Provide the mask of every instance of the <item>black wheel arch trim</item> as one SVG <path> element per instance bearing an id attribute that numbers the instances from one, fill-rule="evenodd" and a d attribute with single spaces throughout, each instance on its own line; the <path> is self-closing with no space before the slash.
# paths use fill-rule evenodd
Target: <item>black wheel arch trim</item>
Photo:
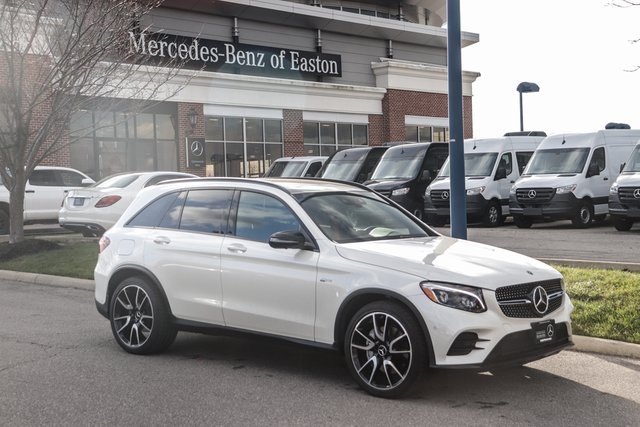
<path id="1" fill-rule="evenodd" d="M 109 278 L 109 282 L 107 287 L 106 300 L 104 305 L 103 312 L 98 306 L 98 311 L 106 317 L 108 317 L 110 308 L 109 309 L 110 304 L 109 303 L 112 295 L 119 283 L 127 277 L 130 277 L 136 274 L 123 274 L 127 270 L 131 271 L 132 270 L 148 278 L 159 291 L 163 300 L 167 307 L 172 321 L 175 321 L 168 299 L 163 287 L 157 277 L 148 268 L 133 264 L 127 264 L 119 266 Z M 122 274 L 122 278 L 118 276 Z"/>
<path id="2" fill-rule="evenodd" d="M 339 351 L 343 351 L 343 345 L 345 332 L 350 319 L 349 314 L 353 314 L 360 308 L 370 302 L 382 300 L 394 300 L 409 310 L 418 323 L 423 333 L 428 354 L 429 364 L 435 366 L 435 357 L 428 327 L 423 317 L 418 310 L 407 298 L 400 294 L 386 289 L 376 288 L 362 288 L 352 293 L 345 298 L 341 304 L 336 315 L 334 327 L 334 345 Z M 362 298 L 363 302 L 354 306 L 351 304 Z"/>

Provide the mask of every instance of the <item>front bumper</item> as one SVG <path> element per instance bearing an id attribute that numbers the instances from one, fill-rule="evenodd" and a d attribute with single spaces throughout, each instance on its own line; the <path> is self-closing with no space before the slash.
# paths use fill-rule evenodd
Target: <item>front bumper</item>
<path id="1" fill-rule="evenodd" d="M 623 203 L 618 195 L 619 194 L 610 194 L 609 196 L 608 205 L 609 213 L 611 216 L 629 220 L 634 221 L 640 221 L 640 202 L 631 204 L 632 203 Z"/>
<path id="2" fill-rule="evenodd" d="M 445 200 L 433 198 L 430 196 L 426 196 L 424 204 L 424 212 L 426 216 L 442 218 L 450 218 L 450 206 L 449 199 Z M 471 219 L 477 219 L 482 217 L 486 211 L 490 201 L 486 199 L 480 194 L 474 194 L 476 195 L 466 196 L 466 207 L 467 217 Z"/>
<path id="3" fill-rule="evenodd" d="M 509 210 L 512 215 L 520 215 L 528 217 L 533 217 L 555 219 L 570 219 L 574 217 L 578 208 L 579 201 L 572 192 L 565 194 L 555 194 L 549 201 L 539 202 L 534 200 L 530 201 L 520 200 L 513 194 L 510 195 L 509 204 Z"/>

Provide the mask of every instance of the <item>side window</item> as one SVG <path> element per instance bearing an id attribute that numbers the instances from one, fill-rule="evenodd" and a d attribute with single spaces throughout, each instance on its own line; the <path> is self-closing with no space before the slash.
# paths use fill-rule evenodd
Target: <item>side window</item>
<path id="1" fill-rule="evenodd" d="M 597 165 L 599 173 L 600 172 L 601 172 L 605 169 L 606 165 L 605 158 L 605 154 L 604 147 L 599 147 L 594 150 L 592 158 L 590 164 L 590 169 L 592 165 Z"/>
<path id="2" fill-rule="evenodd" d="M 72 171 L 60 170 L 59 175 L 62 181 L 62 185 L 67 186 L 82 186 L 82 181 L 85 177 L 84 176 Z"/>
<path id="3" fill-rule="evenodd" d="M 268 242 L 269 237 L 274 233 L 287 230 L 299 230 L 300 226 L 297 219 L 286 205 L 279 200 L 267 195 L 246 191 L 241 193 L 239 201 L 235 231 L 235 236 L 261 242 Z"/>
<path id="4" fill-rule="evenodd" d="M 305 177 L 315 177 L 317 173 L 320 169 L 322 165 L 322 162 L 316 161 L 318 162 L 313 162 L 309 167 L 306 173 L 305 172 Z"/>
<path id="5" fill-rule="evenodd" d="M 29 184 L 36 186 L 58 186 L 58 178 L 55 170 L 34 170 L 31 175 L 29 179 Z"/>
<path id="6" fill-rule="evenodd" d="M 528 162 L 532 156 L 533 155 L 533 151 L 529 151 L 525 152 L 516 152 L 516 159 L 518 166 L 519 174 L 522 174 Z"/>
<path id="7" fill-rule="evenodd" d="M 140 211 L 128 222 L 127 226 L 136 227 L 149 227 L 156 228 L 171 206 L 174 206 L 178 198 L 179 192 L 175 192 L 163 196 L 152 202 Z"/>
<path id="8" fill-rule="evenodd" d="M 506 175 L 507 177 L 511 174 L 513 170 L 512 157 L 511 153 L 507 152 L 508 153 L 503 153 L 501 157 L 498 165 L 498 169 L 503 168 L 505 169 Z"/>
<path id="9" fill-rule="evenodd" d="M 233 190 L 193 190 L 188 192 L 182 211 L 180 222 L 180 229 L 184 230 L 208 233 L 221 234 L 225 234 L 227 229 L 227 220 L 233 195 Z"/>

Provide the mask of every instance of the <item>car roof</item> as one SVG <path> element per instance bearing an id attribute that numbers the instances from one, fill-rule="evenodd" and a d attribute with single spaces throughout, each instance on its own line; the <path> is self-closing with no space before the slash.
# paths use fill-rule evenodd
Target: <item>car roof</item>
<path id="1" fill-rule="evenodd" d="M 291 157 L 281 157 L 274 160 L 273 162 L 292 161 L 307 161 L 322 160 L 327 159 L 327 156 L 293 156 Z"/>

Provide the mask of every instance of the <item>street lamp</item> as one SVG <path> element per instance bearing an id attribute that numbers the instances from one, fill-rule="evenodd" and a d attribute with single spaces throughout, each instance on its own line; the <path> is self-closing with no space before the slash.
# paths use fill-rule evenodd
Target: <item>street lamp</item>
<path id="1" fill-rule="evenodd" d="M 195 130 L 197 124 L 198 118 L 198 114 L 196 110 L 192 107 L 188 113 L 188 117 L 192 132 Z"/>
<path id="2" fill-rule="evenodd" d="M 523 131 L 523 109 L 522 94 L 524 93 L 539 92 L 539 87 L 536 83 L 526 82 L 520 82 L 517 87 L 517 91 L 519 92 L 520 110 L 520 131 Z"/>

